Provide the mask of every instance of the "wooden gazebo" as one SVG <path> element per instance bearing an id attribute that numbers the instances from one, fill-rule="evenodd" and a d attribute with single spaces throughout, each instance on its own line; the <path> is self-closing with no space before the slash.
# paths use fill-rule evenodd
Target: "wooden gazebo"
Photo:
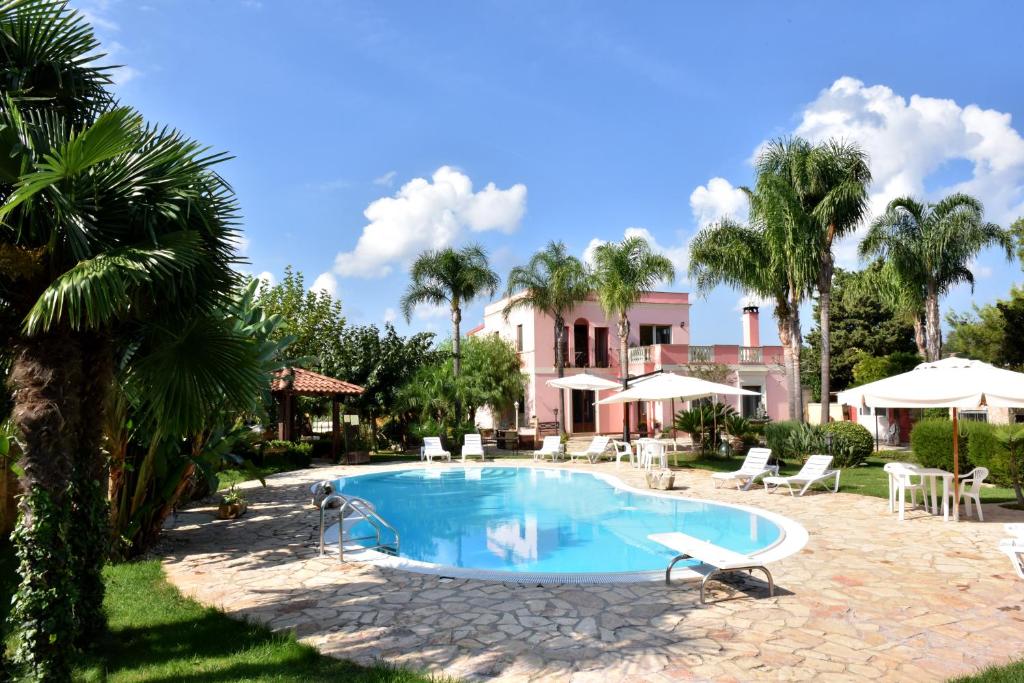
<path id="1" fill-rule="evenodd" d="M 297 432 L 296 423 L 297 413 L 295 400 L 297 396 L 322 397 L 330 397 L 332 401 L 332 458 L 337 460 L 340 443 L 340 433 L 339 406 L 341 399 L 347 396 L 361 395 L 365 388 L 298 367 L 291 367 L 275 371 L 271 386 L 272 393 L 278 404 L 278 439 L 291 441 Z"/>

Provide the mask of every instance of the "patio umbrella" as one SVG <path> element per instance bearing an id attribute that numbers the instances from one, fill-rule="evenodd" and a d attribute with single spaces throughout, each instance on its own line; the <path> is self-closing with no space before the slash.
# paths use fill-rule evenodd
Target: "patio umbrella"
<path id="1" fill-rule="evenodd" d="M 999 368 L 980 361 L 953 357 L 920 364 L 913 370 L 839 393 L 838 400 L 841 404 L 870 407 L 937 408 L 951 408 L 953 425 L 954 502 L 959 498 L 959 468 L 958 411 L 962 409 L 974 409 L 988 407 L 1024 407 L 1024 374 Z M 958 505 L 954 509 L 954 518 L 958 520 Z"/>
<path id="2" fill-rule="evenodd" d="M 591 391 L 595 391 L 595 405 L 598 401 L 598 391 L 617 388 L 621 385 L 617 382 L 588 373 L 580 373 L 546 381 L 547 386 L 564 389 Z M 599 423 L 599 412 L 595 407 L 595 431 L 600 434 Z"/>

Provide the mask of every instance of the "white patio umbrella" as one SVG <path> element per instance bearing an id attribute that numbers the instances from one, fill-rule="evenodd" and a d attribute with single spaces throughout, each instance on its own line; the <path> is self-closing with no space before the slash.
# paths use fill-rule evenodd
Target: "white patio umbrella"
<path id="1" fill-rule="evenodd" d="M 617 388 L 621 386 L 618 382 L 586 373 L 580 373 L 546 381 L 546 385 L 557 388 L 574 390 L 594 391 L 595 405 L 598 401 L 598 391 Z M 599 412 L 595 407 L 595 431 L 600 434 Z M 564 416 L 565 406 L 562 406 Z"/>
<path id="2" fill-rule="evenodd" d="M 1024 407 L 1024 374 L 999 368 L 980 361 L 953 357 L 920 364 L 913 370 L 839 393 L 838 401 L 842 404 L 875 408 L 951 408 L 953 421 L 954 501 L 958 500 L 959 484 L 958 410 L 973 409 L 987 407 Z M 954 509 L 954 517 L 958 519 L 958 505 Z"/>

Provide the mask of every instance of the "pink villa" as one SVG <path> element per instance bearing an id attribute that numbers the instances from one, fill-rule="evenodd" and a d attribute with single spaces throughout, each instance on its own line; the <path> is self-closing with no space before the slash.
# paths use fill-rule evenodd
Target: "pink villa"
<path id="1" fill-rule="evenodd" d="M 742 309 L 741 344 L 690 345 L 690 302 L 688 293 L 654 292 L 647 294 L 630 310 L 629 373 L 631 377 L 659 370 L 688 374 L 699 367 L 724 366 L 728 369 L 728 383 L 758 392 L 760 396 L 722 398 L 746 417 L 767 416 L 774 420 L 789 419 L 782 346 L 760 346 L 758 308 L 753 305 Z M 470 331 L 470 335 L 495 334 L 511 343 L 519 354 L 528 380 L 524 395 L 517 404 L 518 414 L 493 415 L 484 409 L 476 416 L 481 428 L 510 428 L 517 424 L 524 435 L 537 433 L 538 424 L 557 422 L 559 414 L 565 417 L 566 430 L 572 434 L 621 434 L 623 405 L 595 406 L 593 391 L 566 391 L 565 406 L 559 405 L 559 391 L 545 383 L 556 376 L 553 322 L 549 316 L 524 307 L 511 312 L 507 321 L 502 314 L 507 298 L 486 305 L 483 323 Z M 567 317 L 566 375 L 584 372 L 620 382 L 619 343 L 615 321 L 608 321 L 596 299 L 579 304 Z M 652 428 L 671 423 L 670 402 L 645 404 L 628 404 L 633 431 L 653 418 Z M 676 410 L 686 407 L 677 403 Z"/>

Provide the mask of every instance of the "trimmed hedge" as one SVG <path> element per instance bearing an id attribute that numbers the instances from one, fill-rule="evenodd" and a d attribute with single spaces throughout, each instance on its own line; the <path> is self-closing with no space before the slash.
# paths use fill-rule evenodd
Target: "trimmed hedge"
<path id="1" fill-rule="evenodd" d="M 987 481 L 1000 485 L 1011 484 L 1007 466 L 1007 456 L 1005 449 L 996 436 L 998 431 L 1005 428 L 981 422 L 960 421 L 959 447 L 960 473 L 965 473 L 978 466 L 982 466 L 991 470 Z M 910 436 L 911 449 L 917 462 L 927 467 L 937 467 L 949 471 L 953 469 L 953 435 L 951 419 L 923 419 L 914 426 Z"/>
<path id="2" fill-rule="evenodd" d="M 308 443 L 298 443 L 280 440 L 273 440 L 265 443 L 261 453 L 263 466 L 270 466 L 285 465 L 292 469 L 301 469 L 308 468 L 312 462 L 313 446 Z"/>
<path id="3" fill-rule="evenodd" d="M 862 425 L 847 421 L 828 423 L 824 428 L 824 433 L 832 435 L 833 439 L 832 445 L 833 461 L 834 466 L 841 468 L 853 467 L 862 464 L 871 455 L 874 450 L 875 443 L 870 431 Z"/>

